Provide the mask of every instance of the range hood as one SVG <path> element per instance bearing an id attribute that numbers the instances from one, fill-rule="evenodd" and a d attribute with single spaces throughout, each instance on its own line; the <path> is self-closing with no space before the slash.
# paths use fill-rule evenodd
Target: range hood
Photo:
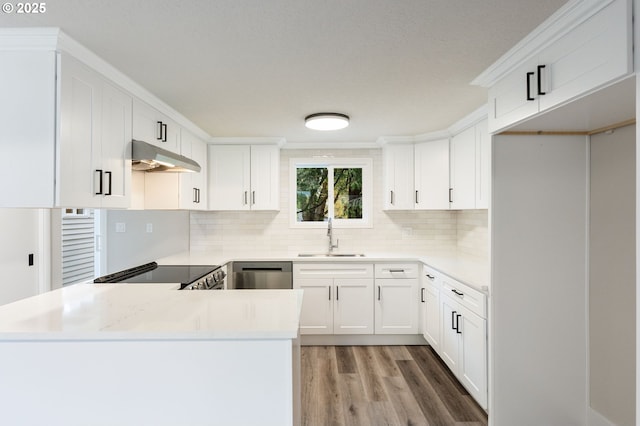
<path id="1" fill-rule="evenodd" d="M 158 172 L 200 172 L 201 168 L 199 164 L 193 160 L 143 141 L 132 140 L 132 169 L 137 171 Z"/>

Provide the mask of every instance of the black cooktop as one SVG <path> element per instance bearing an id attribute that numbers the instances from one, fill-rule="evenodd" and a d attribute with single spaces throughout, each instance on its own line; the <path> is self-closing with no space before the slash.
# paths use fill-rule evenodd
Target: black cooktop
<path id="1" fill-rule="evenodd" d="M 95 279 L 93 283 L 180 283 L 184 285 L 191 283 L 220 268 L 218 265 L 159 265 L 155 262 L 143 265 L 100 277 Z"/>

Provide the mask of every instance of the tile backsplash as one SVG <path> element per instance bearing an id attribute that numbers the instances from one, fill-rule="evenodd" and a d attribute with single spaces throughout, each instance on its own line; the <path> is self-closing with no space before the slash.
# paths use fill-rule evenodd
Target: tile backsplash
<path id="1" fill-rule="evenodd" d="M 426 251 L 457 249 L 473 255 L 488 256 L 487 210 L 461 211 L 382 211 L 382 151 L 378 149 L 356 149 L 352 150 L 281 150 L 280 211 L 190 212 L 190 249 L 195 252 L 205 251 L 234 256 L 250 253 L 267 253 L 277 255 L 293 255 L 303 252 L 317 253 L 326 251 L 327 243 L 326 229 L 307 229 L 291 228 L 289 222 L 289 163 L 291 158 L 307 158 L 318 156 L 357 158 L 371 158 L 373 162 L 373 227 L 357 229 L 334 228 L 334 237 L 339 239 L 339 252 L 381 252 L 418 253 Z"/>

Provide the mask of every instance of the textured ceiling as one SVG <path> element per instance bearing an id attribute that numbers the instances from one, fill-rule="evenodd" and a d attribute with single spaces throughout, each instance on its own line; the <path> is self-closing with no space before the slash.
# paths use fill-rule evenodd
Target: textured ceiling
<path id="1" fill-rule="evenodd" d="M 57 0 L 48 2 L 46 13 L 39 15 L 0 14 L 0 26 L 57 26 L 187 117 L 213 137 L 283 137 L 292 142 L 330 141 L 371 142 L 382 136 L 415 135 L 443 129 L 486 102 L 486 90 L 468 83 L 567 1 L 565 0 L 175 0 Z M 333 111 L 349 114 L 353 121 L 349 128 L 332 133 L 308 131 L 302 123 L 306 115 L 322 111 Z"/>

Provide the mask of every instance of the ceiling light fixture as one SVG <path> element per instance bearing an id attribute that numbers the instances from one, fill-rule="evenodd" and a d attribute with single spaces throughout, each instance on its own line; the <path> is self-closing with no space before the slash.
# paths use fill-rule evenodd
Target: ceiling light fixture
<path id="1" fill-rule="evenodd" d="M 323 131 L 336 130 L 346 128 L 349 124 L 349 116 L 339 113 L 328 113 L 317 113 L 309 115 L 305 118 L 305 126 L 310 129 Z"/>

